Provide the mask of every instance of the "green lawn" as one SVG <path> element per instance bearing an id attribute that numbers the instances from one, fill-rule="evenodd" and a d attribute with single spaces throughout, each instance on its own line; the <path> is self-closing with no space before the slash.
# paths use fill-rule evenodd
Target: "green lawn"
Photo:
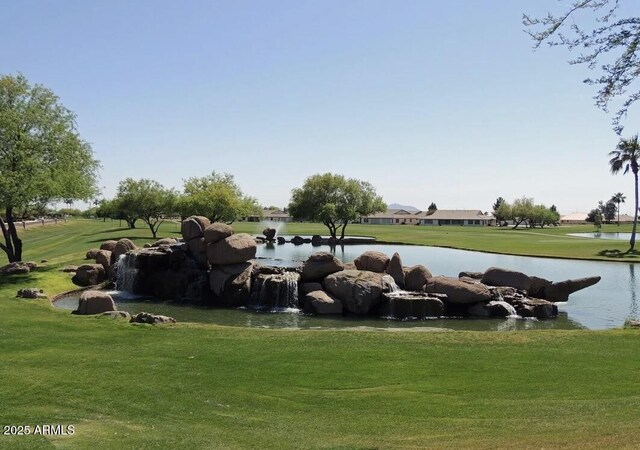
<path id="1" fill-rule="evenodd" d="M 471 332 L 308 331 L 255 329 L 186 324 L 167 326 L 134 325 L 102 318 L 73 316 L 51 307 L 48 302 L 14 299 L 16 288 L 39 285 L 50 294 L 70 288 L 69 275 L 56 270 L 66 264 L 81 262 L 85 251 L 108 237 L 131 236 L 139 245 L 148 240 L 148 230 L 121 230 L 110 222 L 79 221 L 25 232 L 26 259 L 48 259 L 50 269 L 24 276 L 0 276 L 0 406 L 0 425 L 75 424 L 76 432 L 72 437 L 0 436 L 0 448 L 419 448 L 637 448 L 640 417 L 640 332 L 636 330 L 585 331 Z M 353 227 L 352 231 L 369 230 L 389 236 L 402 236 L 402 232 L 376 227 Z M 177 231 L 177 224 L 167 224 L 162 235 Z M 305 224 L 295 232 L 313 229 Z"/>
<path id="2" fill-rule="evenodd" d="M 627 254 L 629 246 L 628 241 L 603 240 L 568 236 L 568 233 L 593 232 L 595 228 L 591 225 L 564 226 L 539 229 L 487 227 L 443 226 L 436 227 L 404 225 L 360 225 L 352 224 L 347 227 L 347 234 L 356 235 L 372 236 L 381 241 L 396 243 L 426 245 L 464 249 L 496 253 L 563 258 L 640 262 L 640 252 Z M 279 233 L 307 235 L 316 234 L 327 235 L 327 228 L 320 224 L 290 223 L 283 226 Z M 260 234 L 263 226 L 255 223 L 235 223 L 234 230 Z M 604 225 L 601 232 L 631 232 L 631 225 Z"/>

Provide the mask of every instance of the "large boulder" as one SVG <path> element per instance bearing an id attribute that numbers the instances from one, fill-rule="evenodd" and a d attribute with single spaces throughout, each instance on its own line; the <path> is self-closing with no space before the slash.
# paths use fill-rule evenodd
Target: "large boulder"
<path id="1" fill-rule="evenodd" d="M 527 298 L 514 302 L 513 306 L 521 317 L 534 317 L 538 319 L 547 319 L 555 317 L 558 315 L 558 309 L 555 304 L 547 300 Z"/>
<path id="2" fill-rule="evenodd" d="M 305 295 L 304 300 L 304 312 L 314 314 L 342 314 L 343 310 L 343 304 L 339 299 L 322 290 L 315 290 Z"/>
<path id="3" fill-rule="evenodd" d="M 301 280 L 306 282 L 309 281 L 317 281 L 321 280 L 328 275 L 343 270 L 344 264 L 330 253 L 326 252 L 319 252 L 311 254 L 305 263 L 304 263 L 301 276 Z"/>
<path id="4" fill-rule="evenodd" d="M 301 245 L 304 243 L 304 238 L 303 238 L 300 236 L 297 235 L 293 237 L 290 242 L 296 246 Z"/>
<path id="5" fill-rule="evenodd" d="M 101 264 L 104 268 L 107 274 L 111 265 L 111 256 L 112 252 L 107 250 L 99 250 L 95 258 L 95 260 L 97 264 Z"/>
<path id="6" fill-rule="evenodd" d="M 383 294 L 385 302 L 380 310 L 381 315 L 399 319 L 411 318 L 424 319 L 428 317 L 440 317 L 444 315 L 445 309 L 443 301 L 435 296 L 422 292 L 395 291 Z"/>
<path id="7" fill-rule="evenodd" d="M 323 290 L 323 287 L 321 283 L 317 282 L 301 282 L 299 286 L 299 293 L 303 296 L 311 292 L 318 290 Z"/>
<path id="8" fill-rule="evenodd" d="M 207 257 L 210 264 L 215 265 L 237 264 L 242 263 L 254 258 L 257 250 L 257 245 L 254 239 L 250 235 L 243 233 L 232 235 L 213 244 L 208 245 L 207 250 Z"/>
<path id="9" fill-rule="evenodd" d="M 72 312 L 75 314 L 86 315 L 100 314 L 109 311 L 116 311 L 116 306 L 111 296 L 105 292 L 93 290 L 83 291 L 80 296 L 78 309 Z"/>
<path id="10" fill-rule="evenodd" d="M 121 238 L 116 244 L 111 254 L 111 264 L 117 262 L 120 256 L 129 252 L 137 249 L 137 247 L 131 240 L 126 238 Z"/>
<path id="11" fill-rule="evenodd" d="M 211 224 L 204 229 L 204 239 L 207 244 L 212 244 L 222 240 L 234 234 L 232 227 L 228 225 L 223 223 L 216 222 Z"/>
<path id="12" fill-rule="evenodd" d="M 263 230 L 263 234 L 265 238 L 269 241 L 273 241 L 275 238 L 277 231 L 276 229 L 267 227 Z"/>
<path id="13" fill-rule="evenodd" d="M 95 260 L 95 259 L 97 255 L 100 250 L 98 249 L 90 249 L 90 250 L 86 252 L 85 259 L 90 260 Z"/>
<path id="14" fill-rule="evenodd" d="M 342 301 L 345 309 L 352 313 L 359 314 L 367 314 L 375 307 L 379 305 L 382 299 L 382 293 L 390 290 L 390 276 L 367 271 L 351 270 L 344 270 L 329 275 L 324 279 L 323 284 L 325 290 Z"/>
<path id="15" fill-rule="evenodd" d="M 250 299 L 251 291 L 252 274 L 255 266 L 250 262 L 243 262 L 245 263 L 221 266 L 215 266 L 209 273 L 209 287 L 214 296 L 213 302 L 217 305 L 222 306 L 230 306 L 234 307 L 246 305 Z"/>
<path id="16" fill-rule="evenodd" d="M 527 294 L 532 297 L 544 299 L 546 294 L 546 288 L 552 284 L 552 282 L 546 279 L 534 276 L 530 277 L 530 285 L 527 291 Z"/>
<path id="17" fill-rule="evenodd" d="M 210 221 L 206 217 L 200 216 L 191 216 L 185 220 L 181 224 L 181 234 L 186 242 L 187 241 L 197 238 L 202 238 L 204 235 L 204 230 L 210 225 Z"/>
<path id="18" fill-rule="evenodd" d="M 0 273 L 10 275 L 20 274 L 24 274 L 29 273 L 31 269 L 26 263 L 22 262 L 13 262 L 4 266 L 0 269 Z"/>
<path id="19" fill-rule="evenodd" d="M 423 288 L 427 282 L 428 279 L 432 278 L 432 274 L 425 266 L 421 265 L 417 265 L 407 269 L 409 270 L 405 273 L 404 282 L 404 286 L 406 290 L 417 291 L 423 290 Z"/>
<path id="20" fill-rule="evenodd" d="M 111 252 L 114 250 L 117 243 L 117 241 L 113 240 L 107 240 L 100 245 L 100 250 L 106 250 Z"/>
<path id="21" fill-rule="evenodd" d="M 486 285 L 493 286 L 506 286 L 515 288 L 521 290 L 528 291 L 531 286 L 531 278 L 527 275 L 523 273 L 503 268 L 491 267 L 485 271 L 481 279 L 481 282 Z"/>
<path id="22" fill-rule="evenodd" d="M 104 268 L 101 264 L 85 264 L 80 266 L 79 266 L 72 278 L 73 283 L 79 286 L 84 287 L 96 285 L 106 280 L 106 272 Z"/>
<path id="23" fill-rule="evenodd" d="M 434 277 L 429 279 L 425 286 L 424 290 L 429 293 L 443 294 L 447 296 L 447 302 L 452 303 L 464 304 L 490 301 L 492 297 L 490 290 L 485 286 L 479 283 L 468 283 L 455 278 L 445 277 Z"/>
<path id="24" fill-rule="evenodd" d="M 400 256 L 397 252 L 393 254 L 385 271 L 393 278 L 395 282 L 399 287 L 404 288 L 404 281 L 405 275 Z"/>
<path id="25" fill-rule="evenodd" d="M 177 322 L 174 318 L 162 315 L 158 315 L 144 312 L 140 312 L 131 318 L 130 322 L 132 323 L 157 324 L 175 323 Z"/>
<path id="26" fill-rule="evenodd" d="M 162 245 L 173 245 L 178 243 L 177 239 L 171 238 L 162 238 L 158 240 L 151 244 L 151 247 L 158 247 Z"/>
<path id="27" fill-rule="evenodd" d="M 567 301 L 570 294 L 593 285 L 597 283 L 601 280 L 601 276 L 593 276 L 584 278 L 563 281 L 561 282 L 555 282 L 545 287 L 544 294 L 544 299 L 554 302 L 563 302 Z"/>
<path id="28" fill-rule="evenodd" d="M 383 273 L 387 267 L 390 261 L 389 257 L 385 254 L 381 252 L 375 251 L 366 251 L 361 255 L 354 260 L 354 264 L 358 270 L 364 270 L 379 273 Z"/>

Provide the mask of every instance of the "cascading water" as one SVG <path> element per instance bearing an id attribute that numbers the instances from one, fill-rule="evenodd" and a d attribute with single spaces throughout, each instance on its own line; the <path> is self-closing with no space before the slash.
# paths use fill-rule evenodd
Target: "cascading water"
<path id="1" fill-rule="evenodd" d="M 297 272 L 287 272 L 280 274 L 263 275 L 258 278 L 259 288 L 257 292 L 257 298 L 254 299 L 254 305 L 260 309 L 269 308 L 275 308 L 287 310 L 298 310 L 298 283 L 300 276 Z"/>
<path id="2" fill-rule="evenodd" d="M 116 290 L 133 293 L 134 285 L 138 274 L 137 261 L 137 254 L 134 252 L 130 252 L 120 256 L 113 267 L 115 274 L 115 284 Z"/>
<path id="3" fill-rule="evenodd" d="M 507 302 L 503 300 L 496 300 L 489 302 L 488 306 L 490 307 L 495 306 L 500 306 L 506 310 L 507 312 L 507 316 L 505 317 L 512 318 L 518 318 L 520 317 L 517 313 L 516 309 L 510 304 Z"/>

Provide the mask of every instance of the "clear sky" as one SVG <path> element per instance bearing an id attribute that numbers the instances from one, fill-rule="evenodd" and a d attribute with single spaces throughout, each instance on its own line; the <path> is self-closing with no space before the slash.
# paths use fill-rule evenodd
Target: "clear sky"
<path id="1" fill-rule="evenodd" d="M 118 182 L 127 177 L 154 179 L 168 187 L 179 188 L 186 177 L 206 175 L 212 171 L 232 173 L 243 190 L 264 205 L 287 206 L 291 189 L 301 186 L 307 176 L 328 171 L 372 182 L 387 203 L 404 203 L 424 209 L 433 201 L 442 209 L 489 209 L 499 195 L 510 201 L 525 194 L 546 205 L 556 204 L 561 213 L 585 212 L 618 191 L 627 195 L 622 211 L 633 211 L 633 177 L 609 174 L 607 153 L 615 148 L 618 138 L 610 128 L 610 116 L 593 106 L 594 88 L 581 83 L 589 70 L 566 64 L 571 55 L 564 49 L 542 49 L 535 52 L 521 22 L 523 11 L 537 16 L 559 8 L 556 0 L 380 1 L 376 0 L 256 1 L 1 0 L 0 15 L 0 74 L 24 74 L 31 82 L 49 86 L 78 117 L 79 132 L 91 144 L 102 165 L 100 184 L 107 199 L 113 196 Z M 626 134 L 635 133 L 640 114 L 633 112 L 627 120 Z"/>

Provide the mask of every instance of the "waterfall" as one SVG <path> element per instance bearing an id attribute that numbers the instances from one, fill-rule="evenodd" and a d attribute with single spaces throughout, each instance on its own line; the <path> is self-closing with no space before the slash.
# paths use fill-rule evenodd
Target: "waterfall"
<path id="1" fill-rule="evenodd" d="M 393 278 L 389 275 L 384 275 L 383 278 L 383 282 L 387 284 L 389 288 L 389 292 L 393 293 L 394 292 L 400 292 L 402 291 Z"/>
<path id="2" fill-rule="evenodd" d="M 129 292 L 133 293 L 135 281 L 138 274 L 137 263 L 137 254 L 134 252 L 130 252 L 123 255 L 121 255 L 114 265 L 113 268 L 115 275 L 115 284 L 116 290 L 121 291 Z"/>
<path id="3" fill-rule="evenodd" d="M 512 305 L 503 300 L 496 300 L 498 301 L 493 301 L 489 302 L 488 306 L 490 307 L 495 305 L 499 305 L 505 309 L 508 313 L 506 317 L 509 317 L 514 318 L 519 317 L 516 310 L 515 309 Z"/>
<path id="4" fill-rule="evenodd" d="M 259 285 L 257 292 L 257 297 L 254 301 L 255 306 L 260 309 L 272 308 L 288 310 L 293 309 L 298 310 L 298 282 L 300 275 L 295 272 L 286 272 L 282 274 L 273 274 L 260 276 L 257 281 Z"/>

